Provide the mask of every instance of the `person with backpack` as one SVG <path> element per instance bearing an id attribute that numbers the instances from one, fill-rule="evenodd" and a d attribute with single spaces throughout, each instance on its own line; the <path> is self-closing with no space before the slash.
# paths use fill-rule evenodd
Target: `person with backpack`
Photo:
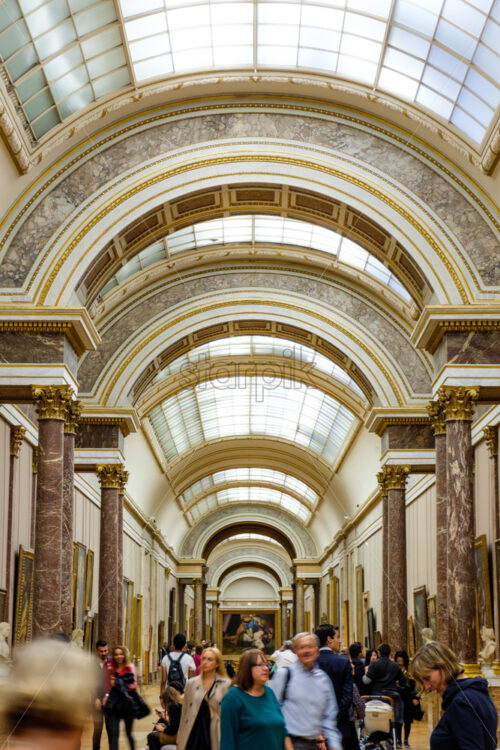
<path id="1" fill-rule="evenodd" d="M 187 680 L 195 675 L 196 667 L 194 660 L 185 650 L 186 638 L 184 634 L 178 632 L 173 639 L 174 650 L 166 654 L 161 663 L 161 680 L 160 697 L 168 683 L 168 686 L 174 682 L 181 684 L 183 691 Z"/>

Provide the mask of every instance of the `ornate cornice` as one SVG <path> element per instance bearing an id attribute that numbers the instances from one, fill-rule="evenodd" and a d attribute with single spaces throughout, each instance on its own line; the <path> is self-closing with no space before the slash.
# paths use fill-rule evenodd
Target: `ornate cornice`
<path id="1" fill-rule="evenodd" d="M 17 457 L 19 454 L 19 450 L 26 433 L 26 429 L 19 425 L 11 427 L 10 440 L 10 455 Z"/>
<path id="2" fill-rule="evenodd" d="M 102 488 L 113 488 L 120 489 L 123 480 L 122 478 L 123 466 L 120 464 L 108 464 L 104 465 L 99 465 L 95 468 Z"/>
<path id="3" fill-rule="evenodd" d="M 446 434 L 446 423 L 443 407 L 440 403 L 435 401 L 431 401 L 427 406 L 427 409 L 432 426 L 434 430 L 434 435 L 439 435 Z"/>
<path id="4" fill-rule="evenodd" d="M 40 420 L 53 419 L 65 421 L 67 410 L 73 395 L 72 389 L 66 385 L 64 386 L 32 386 L 32 397 L 37 407 L 38 415 Z"/>
<path id="5" fill-rule="evenodd" d="M 76 430 L 82 410 L 82 405 L 80 401 L 73 401 L 68 404 L 66 413 L 65 422 L 65 434 L 75 434 Z"/>
<path id="6" fill-rule="evenodd" d="M 18 304 L 20 305 L 10 305 L 0 304 L 0 332 L 6 332 L 46 334 L 63 333 L 71 344 L 79 357 L 87 350 L 95 350 L 101 341 L 100 336 L 85 307 L 56 307 Z"/>
<path id="7" fill-rule="evenodd" d="M 498 426 L 488 426 L 482 430 L 483 432 L 490 456 L 493 457 L 498 455 Z"/>
<path id="8" fill-rule="evenodd" d="M 407 478 L 411 470 L 409 466 L 385 465 L 380 473 L 383 475 L 383 480 L 386 487 L 387 491 L 392 489 L 405 490 Z"/>
<path id="9" fill-rule="evenodd" d="M 479 387 L 467 386 L 442 386 L 438 392 L 438 401 L 442 408 L 446 421 L 460 420 L 461 421 L 471 421 L 473 416 L 474 404 L 477 400 L 479 395 Z"/>
<path id="10" fill-rule="evenodd" d="M 416 348 L 423 349 L 432 354 L 445 334 L 448 333 L 500 331 L 500 304 L 494 301 L 479 304 L 449 305 L 432 305 L 425 307 L 410 337 Z"/>

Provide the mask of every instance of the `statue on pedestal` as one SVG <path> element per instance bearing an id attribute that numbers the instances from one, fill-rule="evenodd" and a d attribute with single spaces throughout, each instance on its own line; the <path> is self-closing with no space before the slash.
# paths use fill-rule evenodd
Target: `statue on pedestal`
<path id="1" fill-rule="evenodd" d="M 483 646 L 482 650 L 479 653 L 479 662 L 482 668 L 482 671 L 486 673 L 486 671 L 491 672 L 492 668 L 492 663 L 494 659 L 496 650 L 496 643 L 494 630 L 483 625 L 480 630 L 480 635 Z"/>

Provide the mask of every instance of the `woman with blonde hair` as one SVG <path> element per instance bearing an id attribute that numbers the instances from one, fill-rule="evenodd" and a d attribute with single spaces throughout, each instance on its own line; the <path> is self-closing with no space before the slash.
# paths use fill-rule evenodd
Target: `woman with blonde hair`
<path id="1" fill-rule="evenodd" d="M 220 738 L 220 706 L 222 699 L 231 685 L 231 681 L 227 676 L 220 651 L 214 647 L 208 647 L 203 650 L 200 668 L 200 674 L 188 680 L 186 685 L 179 729 L 177 736 L 177 750 L 219 750 Z"/>
<path id="2" fill-rule="evenodd" d="M 430 750 L 496 750 L 497 712 L 488 692 L 488 682 L 482 677 L 467 678 L 464 673 L 464 669 L 453 652 L 446 645 L 433 641 L 429 641 L 419 649 L 414 658 L 411 669 L 414 677 L 426 692 L 436 691 L 442 698 L 442 707 L 443 713 L 430 738 Z"/>
<path id="3" fill-rule="evenodd" d="M 103 702 L 107 734 L 108 734 L 109 750 L 118 750 L 119 744 L 120 720 L 124 721 L 127 738 L 131 750 L 135 750 L 135 743 L 132 733 L 133 720 L 136 716 L 137 706 L 131 694 L 137 689 L 137 680 L 134 666 L 130 661 L 128 649 L 122 645 L 118 645 L 113 648 L 111 657 L 110 676 L 111 690 L 108 697 Z"/>

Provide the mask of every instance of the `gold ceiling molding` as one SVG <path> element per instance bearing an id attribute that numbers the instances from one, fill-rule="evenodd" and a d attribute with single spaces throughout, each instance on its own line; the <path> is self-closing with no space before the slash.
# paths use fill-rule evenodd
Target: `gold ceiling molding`
<path id="1" fill-rule="evenodd" d="M 113 366 L 113 375 L 100 400 L 103 405 L 107 403 L 116 384 L 134 358 L 139 356 L 140 351 L 150 344 L 155 338 L 165 333 L 171 328 L 179 323 L 192 318 L 193 312 L 189 311 L 163 324 L 141 340 L 121 363 Z M 373 360 L 388 382 L 399 406 L 403 406 L 405 400 L 401 391 L 388 369 L 374 351 L 366 345 L 364 341 L 340 324 L 335 322 L 331 318 L 311 310 L 307 310 L 307 314 L 327 325 L 345 334 Z M 274 307 L 294 312 L 304 312 L 304 307 L 276 301 L 271 299 L 267 300 L 248 299 L 244 300 L 238 300 L 215 302 L 197 310 L 198 315 L 232 306 L 250 306 L 264 303 L 267 307 Z"/>
<path id="2" fill-rule="evenodd" d="M 79 357 L 87 350 L 95 350 L 102 341 L 85 307 L 53 307 L 45 306 L 4 304 L 0 303 L 0 332 L 6 332 L 48 334 L 64 333 Z"/>
<path id="3" fill-rule="evenodd" d="M 144 191 L 162 182 L 194 170 L 205 169 L 226 164 L 241 163 L 266 163 L 293 166 L 321 173 L 348 183 L 379 200 L 401 216 L 418 232 L 441 261 L 453 280 L 463 303 L 467 303 L 471 293 L 470 289 L 466 290 L 463 282 L 449 258 L 427 228 L 423 226 L 414 214 L 384 192 L 357 176 L 327 165 L 312 161 L 279 155 L 243 154 L 227 155 L 179 165 L 169 170 L 162 170 L 117 195 L 96 213 L 82 221 L 81 227 L 65 247 L 55 262 L 38 296 L 40 304 L 44 302 L 57 275 L 75 248 L 82 242 L 89 231 L 95 227 L 115 209 Z M 42 258 L 38 260 L 38 269 L 42 266 L 45 260 L 53 251 L 58 242 L 67 231 L 67 227 L 57 234 L 46 250 Z M 461 262 L 473 278 L 472 268 L 454 241 L 448 238 Z M 86 204 L 85 214 L 94 203 L 101 203 L 105 193 L 114 191 L 116 186 L 112 185 Z M 32 287 L 38 271 L 36 269 L 27 288 Z M 136 174 L 150 169 L 144 165 L 137 170 Z M 426 209 L 422 209 L 425 214 L 430 215 Z"/>

